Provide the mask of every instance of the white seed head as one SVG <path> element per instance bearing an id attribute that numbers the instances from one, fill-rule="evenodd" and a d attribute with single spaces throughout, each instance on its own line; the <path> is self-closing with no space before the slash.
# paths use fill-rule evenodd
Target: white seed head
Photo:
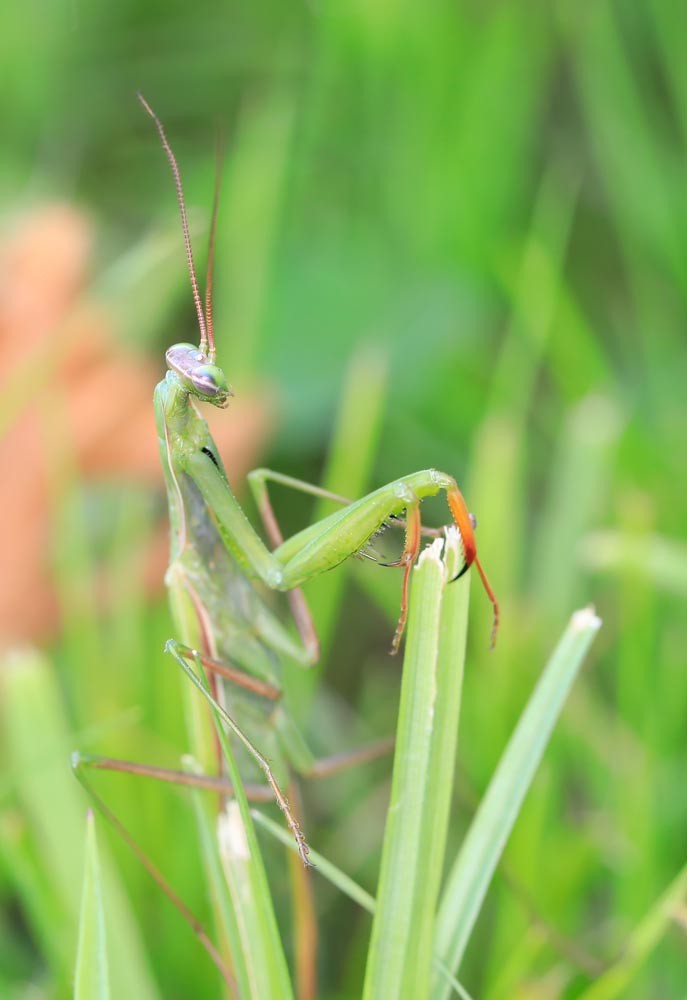
<path id="1" fill-rule="evenodd" d="M 220 853 L 223 861 L 244 860 L 250 858 L 250 851 L 243 822 L 237 800 L 229 800 L 223 812 L 219 814 L 217 822 L 217 830 Z"/>
<path id="2" fill-rule="evenodd" d="M 597 631 L 601 627 L 602 621 L 596 613 L 594 606 L 590 605 L 574 612 L 571 619 L 571 626 L 574 631 L 578 632 L 582 632 L 590 630 Z"/>

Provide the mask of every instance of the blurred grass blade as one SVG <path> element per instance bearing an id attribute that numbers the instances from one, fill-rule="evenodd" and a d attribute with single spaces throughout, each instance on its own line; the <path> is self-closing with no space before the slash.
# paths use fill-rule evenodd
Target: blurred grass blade
<path id="1" fill-rule="evenodd" d="M 649 274 L 642 274 L 636 247 L 645 245 L 673 286 L 685 289 L 685 273 L 680 231 L 682 188 L 670 181 L 682 171 L 675 158 L 674 150 L 655 125 L 655 110 L 649 104 L 649 92 L 641 84 L 628 47 L 624 45 L 619 12 L 613 4 L 599 4 L 590 9 L 578 36 L 578 57 L 575 64 L 575 74 L 584 120 L 603 174 L 606 190 L 636 291 L 647 290 L 653 299 Z M 646 343 L 653 338 L 645 331 Z"/>
<path id="2" fill-rule="evenodd" d="M 442 540 L 437 540 L 422 552 L 412 576 L 412 592 L 403 675 L 391 798 L 387 816 L 376 909 L 367 964 L 363 996 L 367 1000 L 404 996 L 419 998 L 428 995 L 432 962 L 434 920 L 445 848 L 462 684 L 469 588 L 467 577 L 448 588 L 445 581 L 455 575 L 461 546 L 456 530 L 447 532 L 446 557 L 442 558 Z"/>
<path id="3" fill-rule="evenodd" d="M 324 489 L 350 498 L 364 495 L 367 490 L 372 466 L 377 449 L 387 387 L 388 368 L 386 355 L 378 349 L 366 344 L 357 350 L 348 368 L 329 449 L 326 468 L 321 484 Z M 286 664 L 286 685 L 290 709 L 301 724 L 305 725 L 326 662 L 350 570 L 350 561 L 340 567 L 339 572 L 324 574 L 305 590 L 320 642 L 321 655 L 318 664 L 306 671 L 293 664 Z M 340 506 L 322 498 L 314 507 L 311 522 L 321 519 Z"/>
<path id="4" fill-rule="evenodd" d="M 377 448 L 387 386 L 388 367 L 386 355 L 380 350 L 365 343 L 356 352 L 348 368 L 321 485 L 326 490 L 349 497 L 363 496 L 366 492 Z M 309 598 L 313 615 L 318 624 L 318 633 L 323 654 L 328 650 L 346 580 L 345 572 L 325 575 L 320 579 Z M 321 519 L 336 508 L 330 501 L 319 500 L 313 513 L 313 521 Z M 311 677 L 314 670 L 304 674 L 301 670 L 299 677 Z"/>
<path id="5" fill-rule="evenodd" d="M 574 613 L 564 634 L 548 663 L 522 715 L 503 755 L 449 875 L 438 916 L 436 950 L 452 971 L 457 972 L 492 876 L 565 700 L 585 655 L 602 622 L 591 609 L 583 609 Z M 447 995 L 445 984 L 436 978 L 432 995 L 437 1000 Z"/>
<path id="6" fill-rule="evenodd" d="M 683 541 L 656 534 L 640 536 L 625 530 L 609 529 L 589 533 L 580 545 L 582 565 L 592 572 L 611 575 L 635 574 L 650 581 L 652 586 L 670 592 L 682 598 L 687 597 L 687 546 Z"/>
<path id="7" fill-rule="evenodd" d="M 129 246 L 99 277 L 95 289 L 107 304 L 119 333 L 125 341 L 137 347 L 152 342 L 157 333 L 172 321 L 172 314 L 179 300 L 185 301 L 187 291 L 184 261 L 180 259 L 178 219 L 174 218 L 173 223 L 155 230 Z M 199 245 L 202 232 L 195 232 L 194 217 L 191 213 L 190 223 L 195 240 L 194 248 Z"/>
<path id="8" fill-rule="evenodd" d="M 686 863 L 662 896 L 641 922 L 627 942 L 622 955 L 601 977 L 580 996 L 580 1000 L 613 1000 L 625 996 L 636 974 L 666 931 L 677 917 L 679 908 L 687 903 L 687 865 Z"/>
<path id="9" fill-rule="evenodd" d="M 233 904 L 233 923 L 237 931 L 241 962 L 245 970 L 247 989 L 243 1000 L 288 1000 L 294 995 L 275 915 L 265 869 L 240 774 L 225 728 L 225 711 L 212 696 L 205 677 L 201 678 L 179 657 L 178 662 L 211 706 L 216 729 L 227 766 L 227 775 L 233 787 L 234 798 L 218 818 L 217 833 L 221 863 Z"/>
<path id="10" fill-rule="evenodd" d="M 87 815 L 85 851 L 85 865 L 79 928 L 79 935 L 75 977 L 74 1000 L 109 1000 L 110 994 L 106 940 L 106 933 L 102 894 L 102 883 L 97 848 L 93 813 L 89 811 Z"/>
<path id="11" fill-rule="evenodd" d="M 524 540 L 512 525 L 522 523 L 527 502 L 522 473 L 523 459 L 527 452 L 528 418 L 535 385 L 550 348 L 553 324 L 578 197 L 578 183 L 568 167 L 555 158 L 544 175 L 536 196 L 530 226 L 517 262 L 501 265 L 503 284 L 512 308 L 511 318 L 494 367 L 485 413 L 473 442 L 469 496 L 482 521 L 490 526 L 489 532 L 480 537 L 480 556 L 485 566 L 499 565 L 498 588 L 502 601 L 517 592 Z M 478 628 L 483 628 L 486 613 L 480 602 L 476 609 Z M 492 489 L 496 480 L 502 485 L 499 490 Z"/>
<path id="12" fill-rule="evenodd" d="M 536 605 L 549 620 L 562 621 L 568 609 L 576 603 L 579 596 L 575 589 L 579 581 L 578 550 L 585 532 L 596 523 L 600 513 L 604 508 L 609 489 L 610 472 L 623 422 L 621 413 L 611 399 L 596 395 L 585 397 L 568 414 L 552 464 L 548 496 L 538 515 L 539 529 L 531 554 L 531 576 Z"/>
<path id="13" fill-rule="evenodd" d="M 52 930 L 56 950 L 67 957 L 70 973 L 73 968 L 83 872 L 84 843 L 83 818 L 87 804 L 69 766 L 72 744 L 53 666 L 37 652 L 30 650 L 15 651 L 4 658 L 0 675 L 0 726 L 5 736 L 9 772 L 14 792 L 22 808 L 37 855 L 61 917 Z M 101 870 L 108 902 L 108 930 L 113 994 L 117 997 L 134 997 L 138 1000 L 153 1000 L 158 994 L 150 972 L 143 941 L 129 902 L 121 887 L 105 852 L 101 850 Z"/>
<path id="14" fill-rule="evenodd" d="M 0 814 L 0 884 L 6 885 L 7 875 L 20 903 L 23 919 L 17 930 L 20 934 L 30 930 L 40 951 L 44 965 L 48 967 L 58 982 L 71 983 L 73 979 L 73 951 L 69 951 L 63 936 L 54 932 L 63 923 L 63 911 L 57 894 L 41 866 L 25 819 L 17 807 L 9 808 L 2 795 Z M 6 933 L 0 927 L 0 969 L 4 972 L 10 969 L 11 962 L 4 962 L 4 956 L 10 954 L 14 960 L 19 958 L 16 934 Z"/>
<path id="15" fill-rule="evenodd" d="M 227 292 L 217 297 L 215 326 L 218 331 L 241 330 L 241 336 L 223 339 L 220 332 L 219 348 L 238 384 L 247 385 L 256 375 L 264 318 L 264 307 L 268 296 L 275 243 L 281 216 L 294 122 L 294 101 L 288 90 L 281 88 L 245 103 L 233 127 L 231 156 L 227 160 L 221 223 L 217 233 L 217 257 L 216 288 Z"/>

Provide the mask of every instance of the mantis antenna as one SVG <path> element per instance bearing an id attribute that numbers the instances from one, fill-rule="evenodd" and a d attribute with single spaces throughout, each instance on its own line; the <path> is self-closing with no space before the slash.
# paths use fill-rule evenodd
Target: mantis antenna
<path id="1" fill-rule="evenodd" d="M 180 173 L 176 159 L 167 139 L 162 123 L 139 91 L 137 97 L 143 108 L 152 119 L 156 126 L 161 142 L 166 153 L 173 173 L 181 217 L 187 259 L 193 296 L 200 330 L 200 339 L 199 350 L 209 356 L 210 360 L 214 362 L 215 348 L 211 325 L 209 337 L 200 295 L 193 257 L 185 203 Z"/>
<path id="2" fill-rule="evenodd" d="M 222 133 L 218 133 L 216 148 L 216 172 L 208 249 L 205 300 L 205 314 L 208 338 L 210 346 L 210 360 L 214 362 L 215 352 L 213 325 L 213 282 L 215 250 L 217 218 L 223 168 L 224 154 L 224 141 Z"/>

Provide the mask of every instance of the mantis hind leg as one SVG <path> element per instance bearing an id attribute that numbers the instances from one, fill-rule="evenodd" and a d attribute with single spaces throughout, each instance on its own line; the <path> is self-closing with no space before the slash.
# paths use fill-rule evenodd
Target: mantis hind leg
<path id="1" fill-rule="evenodd" d="M 145 773 L 143 765 L 131 765 L 127 762 L 90 755 L 74 753 L 71 762 L 73 772 L 101 815 L 118 834 L 138 859 L 151 877 L 167 897 L 188 925 L 217 968 L 230 990 L 235 993 L 237 986 L 233 973 L 224 960 L 217 946 L 212 942 L 199 919 L 188 907 L 135 839 L 113 811 L 95 791 L 83 772 L 88 768 L 124 771 L 131 773 Z"/>
<path id="2" fill-rule="evenodd" d="M 78 773 L 84 768 L 129 774 L 175 785 L 196 788 L 228 795 L 233 794 L 233 786 L 226 776 L 193 772 L 87 753 L 74 753 L 72 757 L 72 767 Z M 393 750 L 395 741 L 393 736 L 353 749 L 340 752 L 326 757 L 314 759 L 312 764 L 300 775 L 307 780 L 321 780 L 343 772 L 347 769 L 377 760 L 389 755 Z M 243 784 L 248 801 L 258 803 L 272 802 L 273 798 L 272 790 L 268 784 Z"/>

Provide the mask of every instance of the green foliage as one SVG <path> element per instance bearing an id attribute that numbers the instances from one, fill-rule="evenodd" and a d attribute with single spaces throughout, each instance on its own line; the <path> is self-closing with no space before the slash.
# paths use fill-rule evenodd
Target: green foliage
<path id="1" fill-rule="evenodd" d="M 67 997 L 73 981 L 80 911 L 92 903 L 96 890 L 93 880 L 97 877 L 106 904 L 112 990 L 114 995 L 130 995 L 152 1000 L 157 996 L 144 943 L 131 903 L 105 854 L 101 849 L 100 876 L 94 872 L 94 842 L 86 837 L 84 824 L 88 803 L 70 772 L 69 763 L 74 734 L 69 732 L 64 706 L 53 669 L 44 656 L 28 651 L 18 651 L 2 660 L 0 703 L 8 781 L 5 792 L 8 798 L 3 814 L 4 823 L 0 835 L 0 856 L 7 876 L 13 876 L 22 897 L 28 928 L 49 964 L 52 984 L 46 987 Z M 99 932 L 90 940 L 100 949 Z M 82 891 L 86 858 L 86 890 Z M 79 961 L 88 960 L 82 949 Z"/>
<path id="2" fill-rule="evenodd" d="M 480 1000 L 534 997 L 678 997 L 683 988 L 684 720 L 687 699 L 684 540 L 687 534 L 684 380 L 687 204 L 684 181 L 684 5 L 677 2 L 448 3 L 222 4 L 201 1 L 193 5 L 129 4 L 2 6 L 3 69 L 0 192 L 6 218 L 49 197 L 78 201 L 95 220 L 98 247 L 88 297 L 104 297 L 118 334 L 158 359 L 169 342 L 191 336 L 193 320 L 171 182 L 150 125 L 133 97 L 140 87 L 163 119 L 181 164 L 199 261 L 212 198 L 214 117 L 227 121 L 227 149 L 216 275 L 218 350 L 238 396 L 267 379 L 279 395 L 279 428 L 261 463 L 320 482 L 349 359 L 367 357 L 371 405 L 360 462 L 354 444 L 361 425 L 341 410 L 331 488 L 356 494 L 418 467 L 437 466 L 455 474 L 479 520 L 478 545 L 504 609 L 499 645 L 488 654 L 489 608 L 477 588 L 473 596 L 462 705 L 456 791 L 451 802 L 445 857 L 455 858 L 535 681 L 572 608 L 593 602 L 605 624 L 520 811 L 461 964 L 460 981 Z M 0 807 L 0 994 L 11 998 L 71 996 L 84 856 L 84 801 L 68 770 L 74 748 L 176 766 L 187 749 L 179 684 L 160 650 L 171 631 L 163 595 L 146 594 L 145 544 L 162 519 L 145 491 L 80 481 L 66 442 L 51 484 L 51 560 L 62 621 L 37 674 L 32 652 L 20 670 L 3 666 Z M 327 755 L 394 731 L 400 687 L 399 668 L 385 657 L 398 608 L 399 577 L 372 565 L 354 565 L 321 596 L 329 639 L 321 686 L 297 695 L 314 749 Z M 125 943 L 127 962 L 110 960 L 110 975 L 133 973 L 112 996 L 217 997 L 217 973 L 187 927 L 132 858 L 98 826 L 109 948 Z M 115 775 L 97 775 L 97 787 L 208 929 L 226 901 L 209 899 L 204 877 L 215 827 L 207 797 Z M 305 830 L 317 851 L 374 897 L 388 800 L 388 765 L 380 762 L 305 789 Z M 322 998 L 361 996 L 372 918 L 316 876 Z M 258 831 L 287 960 L 294 963 L 284 857 L 259 825 Z M 31 373 L 2 394 L 3 432 L 41 382 L 42 359 L 31 357 Z M 279 497 L 279 515 L 288 530 L 306 521 L 307 501 Z"/>
<path id="3" fill-rule="evenodd" d="M 586 653 L 601 623 L 590 609 L 575 612 L 567 629 L 549 662 L 503 754 L 457 856 L 448 874 L 438 915 L 435 947 L 450 969 L 459 967 L 494 872 L 561 710 Z M 445 997 L 447 993 L 444 982 L 439 982 L 435 997 Z"/>
<path id="4" fill-rule="evenodd" d="M 75 972 L 74 1000 L 109 1000 L 110 995 L 107 953 L 106 925 L 102 894 L 102 883 L 100 873 L 93 814 L 89 812 L 87 819 L 85 866 L 79 928 L 79 938 Z"/>
<path id="5" fill-rule="evenodd" d="M 466 634 L 469 588 L 466 579 L 450 588 L 447 583 L 459 572 L 462 556 L 458 535 L 452 531 L 446 544 L 448 552 L 442 557 L 442 543 L 439 539 L 421 554 L 413 574 L 412 600 L 404 662 L 392 786 L 380 867 L 376 912 L 372 928 L 363 995 L 368 1000 L 396 997 L 429 997 L 431 965 L 436 946 L 434 925 L 445 850 L 459 719 Z"/>

